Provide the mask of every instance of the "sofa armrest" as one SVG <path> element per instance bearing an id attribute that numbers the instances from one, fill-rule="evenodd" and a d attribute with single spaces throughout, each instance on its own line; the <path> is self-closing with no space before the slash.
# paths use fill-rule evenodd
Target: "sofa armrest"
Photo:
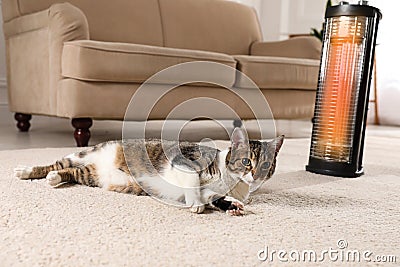
<path id="1" fill-rule="evenodd" d="M 34 13 L 18 17 L 6 22 L 3 24 L 5 39 L 8 39 L 16 35 L 22 34 L 37 30 L 43 29 L 48 27 L 51 35 L 51 37 L 65 39 L 64 41 L 69 41 L 83 39 L 89 39 L 89 32 L 88 23 L 86 17 L 82 11 L 76 7 L 68 3 L 61 3 L 59 4 L 53 4 L 50 8 Z"/>
<path id="2" fill-rule="evenodd" d="M 49 96 L 45 98 L 47 102 L 39 103 L 30 109 L 37 113 L 51 115 L 55 115 L 57 107 L 57 90 L 59 81 L 62 79 L 61 72 L 61 60 L 64 43 L 68 41 L 81 40 L 89 39 L 89 29 L 86 17 L 80 9 L 68 3 L 62 3 L 58 4 L 54 4 L 48 9 L 15 18 L 3 24 L 6 43 L 8 76 L 9 90 L 13 91 L 12 103 L 16 102 L 14 109 L 27 105 L 18 99 L 28 87 L 36 95 L 45 95 Z"/>
<path id="3" fill-rule="evenodd" d="M 84 13 L 78 8 L 69 3 L 61 3 L 52 5 L 48 10 L 49 22 L 49 28 L 52 39 L 54 41 L 58 40 L 63 42 L 76 40 L 89 39 L 89 28 L 87 19 Z"/>
<path id="4" fill-rule="evenodd" d="M 58 83 L 62 78 L 61 69 L 62 64 L 61 63 L 63 47 L 65 42 L 69 41 L 89 39 L 89 28 L 86 16 L 84 14 L 80 9 L 68 3 L 64 3 L 60 4 L 55 4 L 50 7 L 48 11 L 49 23 L 49 57 L 50 89 L 57 91 Z"/>
<path id="5" fill-rule="evenodd" d="M 259 56 L 266 56 L 285 57 L 298 58 L 317 59 L 319 60 L 321 56 L 321 52 L 322 44 L 317 38 L 311 36 L 309 37 L 297 37 L 282 41 L 270 42 L 256 42 L 251 45 L 250 55 Z"/>

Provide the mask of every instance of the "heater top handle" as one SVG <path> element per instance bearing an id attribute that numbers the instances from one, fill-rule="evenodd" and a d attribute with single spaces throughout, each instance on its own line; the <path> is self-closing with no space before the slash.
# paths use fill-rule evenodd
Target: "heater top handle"
<path id="1" fill-rule="evenodd" d="M 344 16 L 358 16 L 373 17 L 378 16 L 379 21 L 382 17 L 382 13 L 378 8 L 371 6 L 363 4 L 359 4 L 355 5 L 354 4 L 350 4 L 347 2 L 340 2 L 339 5 L 329 7 L 326 9 L 325 18 Z"/>

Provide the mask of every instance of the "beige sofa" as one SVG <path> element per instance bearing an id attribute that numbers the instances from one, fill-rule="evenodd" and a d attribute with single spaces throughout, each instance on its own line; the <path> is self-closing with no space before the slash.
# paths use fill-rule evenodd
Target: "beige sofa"
<path id="1" fill-rule="evenodd" d="M 263 42 L 257 16 L 252 8 L 230 1 L 212 0 L 71 0 L 67 2 L 52 0 L 2 0 L 2 6 L 7 56 L 8 86 L 10 111 L 14 112 L 20 131 L 28 131 L 31 114 L 70 118 L 75 129 L 75 138 L 79 146 L 86 146 L 90 137 L 91 120 L 122 120 L 132 95 L 144 81 L 159 71 L 176 64 L 195 61 L 212 61 L 236 68 L 250 77 L 257 85 L 269 103 L 275 119 L 312 119 L 321 46 L 319 41 L 312 37 L 297 38 L 271 43 Z M 218 99 L 232 106 L 242 119 L 253 119 L 254 115 L 231 90 L 211 84 L 196 83 L 177 87 L 165 96 L 148 117 L 137 116 L 134 120 L 165 119 L 176 105 L 188 99 L 205 96 Z M 224 78 L 225 85 L 246 91 L 247 83 L 233 71 Z M 190 119 L 187 114 L 174 114 L 174 119 Z M 230 116 L 221 114 L 218 119 L 226 119 Z M 193 107 L 195 111 L 202 107 Z"/>

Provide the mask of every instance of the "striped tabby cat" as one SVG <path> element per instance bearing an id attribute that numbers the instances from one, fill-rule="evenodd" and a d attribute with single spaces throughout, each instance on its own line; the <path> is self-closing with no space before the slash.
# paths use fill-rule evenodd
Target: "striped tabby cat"
<path id="1" fill-rule="evenodd" d="M 37 167 L 19 167 L 14 170 L 15 176 L 21 179 L 38 179 L 46 177 L 48 183 L 52 186 L 57 186 L 62 183 L 77 183 L 89 186 L 100 187 L 113 191 L 142 195 L 150 195 L 167 203 L 187 207 L 193 212 L 200 213 L 207 207 L 217 208 L 231 215 L 244 215 L 244 208 L 242 202 L 247 199 L 249 193 L 260 187 L 263 182 L 271 177 L 275 169 L 276 157 L 283 141 L 283 135 L 270 142 L 248 140 L 245 131 L 236 127 L 231 138 L 231 147 L 223 151 L 194 143 L 186 142 L 162 141 L 157 139 L 113 141 L 102 143 L 90 149 L 67 156 L 53 165 Z"/>

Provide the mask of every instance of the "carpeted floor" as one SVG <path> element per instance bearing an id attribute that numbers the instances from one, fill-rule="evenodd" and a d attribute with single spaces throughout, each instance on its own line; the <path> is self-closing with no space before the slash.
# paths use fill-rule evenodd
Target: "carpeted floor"
<path id="1" fill-rule="evenodd" d="M 324 255 L 323 263 L 329 265 L 349 265 L 346 254 L 360 253 L 360 262 L 353 265 L 377 265 L 378 256 L 396 256 L 397 265 L 400 261 L 399 205 L 400 201 L 400 138 L 368 136 L 364 160 L 366 175 L 356 179 L 345 179 L 311 174 L 303 170 L 308 159 L 309 139 L 294 139 L 286 140 L 280 155 L 276 175 L 253 197 L 248 209 L 254 213 L 241 217 L 231 217 L 216 211 L 198 215 L 160 203 L 150 198 L 107 192 L 100 189 L 76 185 L 52 189 L 43 181 L 21 181 L 13 178 L 13 168 L 18 165 L 47 164 L 64 155 L 78 150 L 76 148 L 0 151 L 0 266 L 97 266 L 101 265 L 118 266 L 167 266 L 171 265 L 190 266 L 234 266 L 269 265 L 273 256 L 272 264 L 280 265 L 286 259 L 285 265 L 291 266 L 305 254 L 306 261 L 295 265 L 300 266 L 307 264 L 318 266 L 323 262 L 315 262 L 311 251 L 315 252 L 320 261 Z M 259 260 L 269 255 L 265 262 Z M 307 258 L 309 254 L 312 259 L 310 264 Z M 382 259 L 391 260 L 395 258 L 386 257 Z"/>

